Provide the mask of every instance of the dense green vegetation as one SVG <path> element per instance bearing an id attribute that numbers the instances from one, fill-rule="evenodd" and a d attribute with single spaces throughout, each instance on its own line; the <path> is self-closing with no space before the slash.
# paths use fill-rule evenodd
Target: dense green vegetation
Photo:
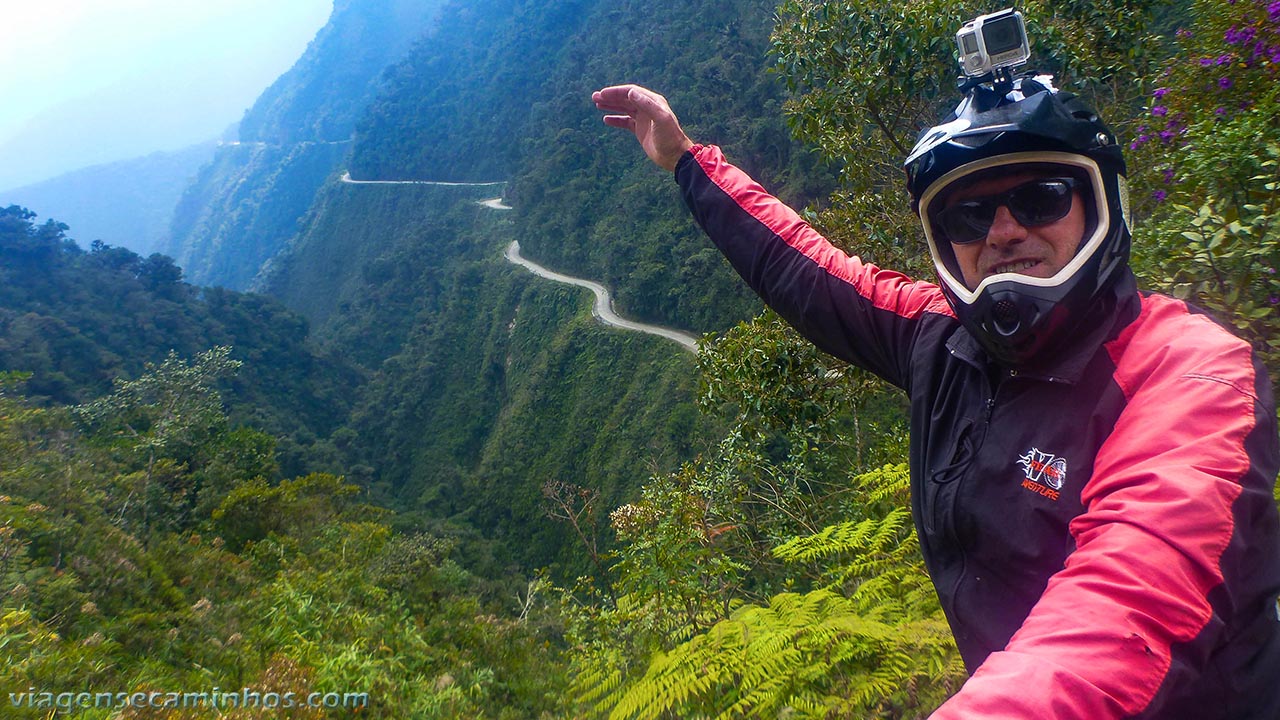
<path id="1" fill-rule="evenodd" d="M 202 250 L 209 265 L 246 278 L 270 257 L 261 287 L 308 321 L 264 297 L 188 286 L 172 261 L 99 245 L 80 251 L 61 227 L 14 207 L 0 214 L 0 373 L 0 410 L 0 649 L 5 687 L 57 691 L 252 687 L 260 691 L 369 692 L 368 717 L 926 717 L 964 678 L 923 569 L 906 509 L 902 400 L 869 377 L 822 356 L 767 314 L 749 297 L 689 222 L 669 178 L 648 166 L 630 138 L 602 126 L 586 96 L 601 84 L 637 80 L 667 94 L 694 138 L 724 145 L 731 158 L 798 205 L 834 240 L 878 262 L 928 273 L 899 183 L 901 151 L 952 102 L 951 32 L 977 5 L 871 2 L 733 2 L 696 8 L 674 3 L 486 1 L 445 5 L 426 36 L 389 74 L 351 144 L 227 149 L 182 209 L 185 224 L 216 226 L 227 244 Z M 1131 145 L 1136 264 L 1146 285 L 1196 300 L 1252 340 L 1278 372 L 1275 345 L 1280 17 L 1258 0 L 1203 0 L 1159 7 L 1147 2 L 1032 3 L 1024 7 L 1039 52 L 1069 84 L 1085 89 Z M 535 260 L 615 286 L 624 313 L 716 332 L 696 359 L 666 340 L 605 329 L 591 318 L 585 292 L 540 281 L 500 257 L 515 238 Z M 334 128 L 352 116 L 315 96 L 322 73 L 300 73 L 264 100 L 258 138 L 295 138 L 291 117 Z M 477 206 L 497 188 L 339 184 L 334 172 L 344 149 L 358 178 L 507 179 L 511 214 Z M 354 3 L 342 3 L 325 42 L 351 38 Z M 343 717 L 352 711 L 256 711 L 231 717 Z M 164 709 L 127 717 L 203 717 Z"/>
<path id="2" fill-rule="evenodd" d="M 435 33 L 388 73 L 386 88 L 359 123 L 352 161 L 352 175 L 364 179 L 413 179 L 459 181 L 491 181 L 508 179 L 521 152 L 529 106 L 545 98 L 550 73 L 561 65 L 560 56 L 568 49 L 601 0 L 564 0 L 552 3 L 523 0 L 482 0 L 445 5 Z"/>
<path id="3" fill-rule="evenodd" d="M 37 226 L 34 214 L 15 205 L 0 211 L 0 369 L 30 373 L 24 395 L 41 404 L 67 404 L 85 401 L 110 390 L 114 379 L 138 375 L 146 362 L 159 362 L 171 351 L 188 358 L 215 345 L 235 346 L 235 356 L 251 363 L 242 375 L 226 382 L 233 419 L 251 423 L 282 438 L 288 470 L 298 472 L 314 461 L 333 469 L 331 453 L 314 446 L 318 438 L 326 437 L 344 421 L 352 405 L 350 390 L 358 375 L 341 359 L 320 355 L 307 344 L 308 322 L 271 299 L 216 289 L 198 289 L 182 281 L 182 271 L 167 257 L 155 254 L 145 259 L 128 250 L 96 243 L 86 252 L 67 236 L 68 226 L 51 220 Z"/>
<path id="4" fill-rule="evenodd" d="M 257 692 L 256 706 L 219 705 L 230 718 L 324 718 L 325 710 L 303 706 L 309 693 L 333 693 L 334 717 L 535 717 L 557 703 L 558 660 L 535 621 L 512 611 L 512 602 L 481 601 L 483 585 L 449 558 L 451 542 L 423 533 L 393 533 L 388 512 L 360 502 L 359 489 L 332 475 L 314 474 L 273 483 L 272 438 L 254 430 L 232 427 L 221 410 L 213 379 L 237 369 L 222 349 L 203 354 L 189 363 L 172 357 L 94 404 L 38 409 L 14 397 L 15 376 L 5 375 L 0 386 L 0 683 L 7 691 L 5 718 L 46 718 L 53 712 L 74 711 L 79 717 L 202 718 L 215 714 L 209 700 L 182 708 L 176 693 L 231 693 L 241 702 Z M 94 704 L 84 693 L 156 692 L 155 708 Z M 283 711 L 290 692 L 299 707 Z"/>

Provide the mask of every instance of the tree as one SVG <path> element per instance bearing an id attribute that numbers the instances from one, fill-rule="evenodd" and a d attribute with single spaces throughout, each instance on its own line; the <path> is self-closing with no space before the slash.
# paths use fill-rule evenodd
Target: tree
<path id="1" fill-rule="evenodd" d="M 155 521 L 180 526 L 189 522 L 201 488 L 193 481 L 192 466 L 205 460 L 200 453 L 213 437 L 226 431 L 227 423 L 216 382 L 239 369 L 241 362 L 230 359 L 231 347 L 219 346 L 201 354 L 189 364 L 172 352 L 159 366 L 147 364 L 147 372 L 135 380 L 117 380 L 115 392 L 94 402 L 74 408 L 75 415 L 109 445 L 123 450 L 141 462 L 136 471 L 120 478 L 125 497 L 120 500 L 119 517 L 136 516 L 145 532 Z"/>
<path id="2" fill-rule="evenodd" d="M 1191 5 L 1189 23 L 1176 31 L 1176 50 L 1157 77 L 1129 150 L 1136 170 L 1134 203 L 1139 219 L 1135 235 L 1136 267 L 1148 284 L 1202 306 L 1255 345 L 1275 377 L 1280 371 L 1280 332 L 1275 311 L 1280 302 L 1280 80 L 1280 5 L 1259 0 L 1198 0 Z"/>

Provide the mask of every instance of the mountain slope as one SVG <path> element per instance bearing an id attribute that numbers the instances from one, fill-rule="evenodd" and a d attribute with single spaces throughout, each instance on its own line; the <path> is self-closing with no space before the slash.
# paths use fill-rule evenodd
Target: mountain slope
<path id="1" fill-rule="evenodd" d="M 274 256 L 296 231 L 298 221 L 325 180 L 341 165 L 354 124 L 378 89 L 380 72 L 404 54 L 416 40 L 431 32 L 443 0 L 338 0 L 331 17 L 293 68 L 272 84 L 246 114 L 239 127 L 240 144 L 224 145 L 186 192 L 174 215 L 164 252 L 175 258 L 194 283 L 248 289 L 265 261 Z"/>
<path id="2" fill-rule="evenodd" d="M 13 205 L 0 211 L 0 371 L 30 373 L 24 394 L 43 403 L 70 404 L 85 402 L 111 391 L 113 380 L 139 376 L 147 363 L 159 363 L 171 352 L 188 359 L 216 345 L 232 346 L 234 358 L 246 361 L 241 373 L 226 388 L 233 421 L 250 422 L 271 433 L 285 438 L 285 471 L 298 471 L 308 463 L 306 446 L 332 434 L 346 419 L 360 375 L 343 359 L 318 355 L 308 343 L 308 321 L 270 298 L 216 289 L 198 289 L 182 281 L 181 272 L 169 258 L 156 254 L 145 259 L 123 248 L 95 244 L 88 253 L 67 237 L 68 226 L 51 220 L 37 226 L 34 213 Z"/>
<path id="3" fill-rule="evenodd" d="M 641 6 L 620 0 L 480 0 L 446 6 L 432 41 L 420 44 L 386 75 L 384 89 L 359 125 L 350 157 L 351 175 L 359 179 L 481 181 L 515 178 L 505 195 L 516 208 L 505 215 L 476 205 L 494 189 L 421 185 L 349 185 L 330 177 L 287 248 L 271 261 L 258 286 L 313 320 L 316 341 L 358 363 L 371 374 L 342 442 L 357 455 L 361 481 L 408 518 L 476 530 L 498 543 L 494 561 L 582 569 L 580 539 L 548 518 L 541 487 L 548 482 L 568 483 L 600 494 L 600 509 L 630 499 L 646 477 L 692 457 L 715 431 L 694 421 L 695 368 L 686 351 L 669 341 L 603 329 L 590 315 L 587 292 L 550 286 L 503 261 L 503 247 L 517 239 L 532 258 L 553 268 L 610 284 L 624 313 L 696 329 L 722 328 L 760 308 L 693 225 L 667 176 L 648 165 L 632 139 L 602 125 L 588 95 L 600 83 L 632 79 L 673 88 L 705 122 L 693 128 L 709 139 L 733 142 L 747 167 L 806 191 L 807 156 L 791 145 L 781 120 L 746 124 L 749 106 L 780 101 L 779 89 L 764 69 L 771 6 L 758 0 L 739 0 L 712 9 L 663 0 Z"/>

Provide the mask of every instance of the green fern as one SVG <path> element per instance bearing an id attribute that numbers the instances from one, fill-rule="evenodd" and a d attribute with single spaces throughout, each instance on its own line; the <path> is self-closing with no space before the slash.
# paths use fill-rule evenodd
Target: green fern
<path id="1" fill-rule="evenodd" d="M 827 717 L 834 715 L 877 716 L 893 707 L 907 684 L 928 685 L 930 678 L 921 677 L 919 655 L 937 654 L 950 644 L 945 627 L 917 627 L 905 635 L 897 625 L 861 617 L 854 602 L 827 589 L 803 594 L 785 593 L 773 597 L 768 607 L 746 606 L 708 631 L 671 651 L 653 657 L 643 677 L 630 684 L 608 713 L 610 720 L 705 716 L 721 718 L 756 717 Z"/>
<path id="2" fill-rule="evenodd" d="M 926 576 L 907 505 L 907 466 L 893 464 L 855 478 L 868 514 L 783 543 L 774 550 L 774 556 L 788 563 L 819 563 L 823 587 L 806 593 L 778 593 L 766 605 L 744 604 L 726 618 L 667 651 L 653 654 L 644 670 L 610 674 L 602 669 L 583 675 L 593 682 L 592 704 L 612 720 L 676 717 L 742 718 L 747 717 L 913 717 L 925 715 L 961 683 L 964 674 L 948 628 Z"/>

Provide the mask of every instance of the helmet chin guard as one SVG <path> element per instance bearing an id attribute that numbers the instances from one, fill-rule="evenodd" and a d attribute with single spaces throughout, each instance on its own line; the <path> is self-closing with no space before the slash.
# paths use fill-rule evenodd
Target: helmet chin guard
<path id="1" fill-rule="evenodd" d="M 1005 365 L 1021 365 L 1050 350 L 1063 335 L 1068 335 L 1127 264 L 1130 241 L 1124 159 L 1113 135 L 1092 110 L 1070 94 L 1055 90 L 1049 77 L 1029 75 L 1012 80 L 1012 90 L 1001 96 L 987 86 L 974 86 L 949 120 L 924 132 L 904 164 L 913 207 L 919 214 L 942 291 L 959 319 L 995 361 Z M 933 225 L 932 216 L 952 192 L 987 178 L 1020 173 L 1048 176 L 1068 176 L 1076 180 L 1076 200 L 1083 203 L 1087 220 L 1084 236 L 1070 261 L 1051 277 L 1042 278 L 1006 272 L 984 277 L 971 288 L 964 280 L 951 245 Z"/>

